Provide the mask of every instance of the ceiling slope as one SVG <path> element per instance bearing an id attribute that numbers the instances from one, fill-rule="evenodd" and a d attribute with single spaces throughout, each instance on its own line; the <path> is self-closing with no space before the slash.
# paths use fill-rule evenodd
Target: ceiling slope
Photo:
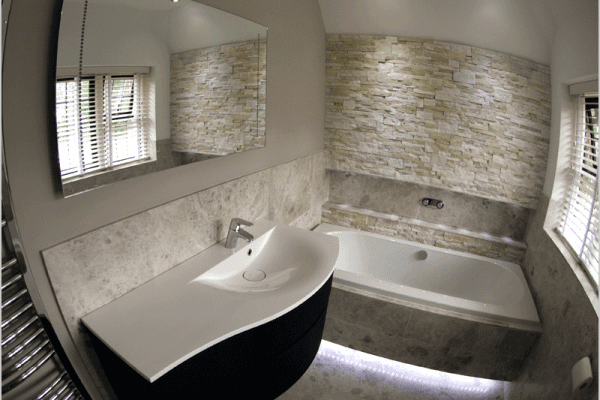
<path id="1" fill-rule="evenodd" d="M 418 37 L 469 45 L 514 55 L 546 65 L 550 65 L 550 57 L 555 26 L 554 18 L 544 3 L 549 0 L 355 0 L 318 0 L 327 34 L 368 34 Z"/>

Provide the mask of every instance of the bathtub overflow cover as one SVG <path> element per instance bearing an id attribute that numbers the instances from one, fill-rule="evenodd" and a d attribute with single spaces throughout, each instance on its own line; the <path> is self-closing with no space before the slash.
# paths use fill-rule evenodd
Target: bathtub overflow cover
<path id="1" fill-rule="evenodd" d="M 243 278 L 249 281 L 254 282 L 262 281 L 266 277 L 266 273 L 264 271 L 260 270 L 248 270 L 243 273 Z"/>

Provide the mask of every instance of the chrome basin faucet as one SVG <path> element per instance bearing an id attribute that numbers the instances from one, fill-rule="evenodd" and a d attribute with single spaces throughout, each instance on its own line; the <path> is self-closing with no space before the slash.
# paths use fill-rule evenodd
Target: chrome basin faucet
<path id="1" fill-rule="evenodd" d="M 236 247 L 238 237 L 241 237 L 249 242 L 252 242 L 254 238 L 252 234 L 242 229 L 241 230 L 241 226 L 252 226 L 252 223 L 239 218 L 233 218 L 230 223 L 227 238 L 225 244 L 225 248 L 232 249 Z"/>

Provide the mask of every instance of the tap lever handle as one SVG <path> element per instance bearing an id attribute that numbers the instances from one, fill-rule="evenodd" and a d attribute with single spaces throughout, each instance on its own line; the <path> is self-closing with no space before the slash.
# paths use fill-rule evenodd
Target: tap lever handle
<path id="1" fill-rule="evenodd" d="M 230 223 L 230 229 L 236 231 L 240 228 L 241 225 L 247 226 L 251 226 L 254 224 L 253 223 L 240 218 L 232 218 L 231 222 Z"/>
<path id="2" fill-rule="evenodd" d="M 441 209 L 445 206 L 444 205 L 443 201 L 435 199 L 429 198 L 423 198 L 421 201 L 422 205 L 426 207 L 436 207 L 437 209 Z"/>

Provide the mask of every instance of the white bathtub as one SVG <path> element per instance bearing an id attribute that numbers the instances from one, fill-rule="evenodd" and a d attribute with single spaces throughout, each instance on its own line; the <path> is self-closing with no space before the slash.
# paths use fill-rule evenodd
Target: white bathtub
<path id="1" fill-rule="evenodd" d="M 540 329 L 540 321 L 528 286 L 519 265 L 512 263 L 392 238 L 380 235 L 322 223 L 315 231 L 337 236 L 340 242 L 339 254 L 334 274 L 334 282 L 394 298 L 401 300 L 477 317 L 481 317 L 498 322 Z"/>

